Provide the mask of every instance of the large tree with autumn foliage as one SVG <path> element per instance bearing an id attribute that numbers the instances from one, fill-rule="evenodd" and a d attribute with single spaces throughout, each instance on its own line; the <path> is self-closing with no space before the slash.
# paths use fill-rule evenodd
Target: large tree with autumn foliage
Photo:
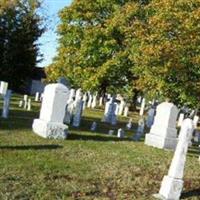
<path id="1" fill-rule="evenodd" d="M 130 54 L 130 58 L 134 63 L 133 71 L 137 76 L 138 78 L 135 85 L 138 89 L 155 98 L 170 98 L 173 102 L 181 104 L 188 104 L 192 106 L 197 106 L 200 95 L 200 16 L 200 0 L 153 0 L 145 9 L 146 15 L 146 21 L 140 21 L 138 20 L 134 22 L 135 29 L 134 34 L 137 39 L 133 41 L 132 48 L 132 53 Z"/>
<path id="2" fill-rule="evenodd" d="M 71 6 L 64 8 L 60 13 L 61 22 L 58 28 L 58 33 L 60 37 L 59 42 L 58 55 L 47 69 L 48 77 L 50 81 L 54 81 L 60 76 L 64 76 L 70 79 L 74 86 L 89 90 L 99 90 L 125 93 L 128 97 L 136 91 L 141 91 L 144 95 L 154 98 L 164 99 L 166 97 L 179 104 L 187 103 L 191 105 L 197 105 L 199 94 L 200 69 L 199 64 L 200 32 L 199 21 L 200 11 L 199 0 L 153 0 L 149 1 L 133 0 L 96 0 L 98 1 L 88 0 L 82 1 L 74 0 Z"/>
<path id="3" fill-rule="evenodd" d="M 135 78 L 131 70 L 133 63 L 129 58 L 130 50 L 130 45 L 129 40 L 132 36 L 130 27 L 133 20 L 141 15 L 142 8 L 145 3 L 140 1 L 133 1 L 127 0 L 123 1 L 117 0 L 99 0 L 95 1 L 91 0 L 87 0 L 83 1 L 75 0 L 72 5 L 63 9 L 60 13 L 61 24 L 58 27 L 58 33 L 60 37 L 59 42 L 58 54 L 51 66 L 47 68 L 48 77 L 50 81 L 55 81 L 60 76 L 64 76 L 70 79 L 72 84 L 76 87 L 81 87 L 88 90 L 94 90 L 118 92 L 129 94 L 133 91 L 132 83 Z"/>

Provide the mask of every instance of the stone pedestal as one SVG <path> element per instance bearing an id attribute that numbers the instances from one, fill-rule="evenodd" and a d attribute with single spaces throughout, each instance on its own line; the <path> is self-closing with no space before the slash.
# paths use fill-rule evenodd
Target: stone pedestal
<path id="1" fill-rule="evenodd" d="M 66 139 L 67 137 L 68 130 L 68 126 L 61 123 L 51 122 L 47 122 L 43 120 L 39 119 L 35 119 L 32 126 L 34 132 L 38 134 L 40 136 L 45 138 L 54 139 Z"/>
<path id="2" fill-rule="evenodd" d="M 67 131 L 68 127 L 62 123 L 64 119 L 65 114 L 65 110 L 67 102 L 69 95 L 69 89 L 61 83 L 56 83 L 58 84 L 50 84 L 45 87 L 43 99 L 41 108 L 40 112 L 40 116 L 39 119 L 35 119 L 32 126 L 34 132 L 39 135 L 45 138 L 64 139 L 67 137 Z"/>
<path id="3" fill-rule="evenodd" d="M 173 104 L 172 103 L 164 102 L 157 106 L 157 110 L 153 125 L 152 126 L 149 134 L 146 134 L 145 139 L 145 144 L 151 146 L 163 149 L 173 149 L 173 151 L 176 147 L 177 141 L 177 137 L 176 122 L 178 111 L 177 107 Z"/>

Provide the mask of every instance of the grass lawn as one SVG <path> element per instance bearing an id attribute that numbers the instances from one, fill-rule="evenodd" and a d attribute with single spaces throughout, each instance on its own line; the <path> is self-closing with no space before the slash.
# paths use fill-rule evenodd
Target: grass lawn
<path id="1" fill-rule="evenodd" d="M 121 118 L 117 126 L 113 127 L 101 122 L 103 113 L 101 109 L 85 110 L 80 129 L 76 129 L 69 127 L 70 134 L 67 140 L 50 140 L 41 138 L 32 132 L 31 126 L 34 118 L 38 118 L 40 103 L 34 103 L 31 112 L 22 109 L 18 107 L 19 100 L 23 97 L 15 94 L 12 98 L 9 119 L 5 120 L 0 117 L 0 199 L 18 199 L 22 200 L 29 199 L 43 199 L 47 200 L 62 199 L 109 199 L 113 200 L 136 199 L 143 199 L 152 200 L 152 194 L 158 193 L 163 176 L 166 175 L 174 152 L 161 150 L 144 145 L 143 139 L 139 142 L 132 141 L 130 137 L 134 134 L 138 117 L 138 113 L 131 113 L 135 123 L 133 130 L 127 132 L 127 137 L 122 140 L 117 139 L 116 136 L 111 136 L 107 135 L 109 129 L 124 128 L 129 118 Z M 199 152 L 196 144 L 189 149 L 185 170 L 184 181 L 184 187 L 182 199 L 200 199 L 200 164 L 198 160 Z M 93 121 L 98 122 L 97 132 L 90 132 L 90 127 Z M 2 108 L 2 101 L 0 102 L 0 108 Z"/>

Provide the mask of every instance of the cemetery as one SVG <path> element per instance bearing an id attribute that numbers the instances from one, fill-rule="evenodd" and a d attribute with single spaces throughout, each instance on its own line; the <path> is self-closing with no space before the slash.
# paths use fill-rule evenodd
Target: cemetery
<path id="1" fill-rule="evenodd" d="M 62 2 L 56 13 L 58 24 L 41 26 L 45 23 L 44 14 L 40 9 L 44 9 L 45 2 L 52 9 L 51 2 L 37 0 L 33 1 L 15 0 L 11 2 L 0 2 L 0 33 L 2 57 L 0 61 L 0 199 L 18 199 L 22 200 L 35 199 L 43 200 L 62 199 L 88 200 L 92 199 L 113 200 L 173 200 L 186 199 L 196 200 L 200 199 L 200 63 L 199 55 L 200 26 L 196 26 L 200 21 L 200 0 L 195 1 L 181 0 L 174 2 L 169 0 L 135 1 L 95 1 L 87 0 L 83 1 L 73 0 Z M 51 42 L 51 48 L 56 48 L 57 55 L 52 56 L 51 62 L 42 66 L 37 66 L 49 56 L 42 55 L 39 39 L 45 35 L 45 31 L 51 35 L 54 26 L 58 27 L 55 38 L 50 37 L 52 41 L 56 38 L 57 44 Z M 50 52 L 50 47 L 46 47 L 46 51 Z"/>

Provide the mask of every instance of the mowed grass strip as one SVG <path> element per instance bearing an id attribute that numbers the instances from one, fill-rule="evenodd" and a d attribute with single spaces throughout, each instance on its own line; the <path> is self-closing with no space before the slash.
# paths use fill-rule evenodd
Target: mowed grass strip
<path id="1" fill-rule="evenodd" d="M 67 140 L 50 140 L 42 138 L 33 133 L 31 128 L 33 119 L 39 116 L 40 103 L 33 102 L 32 112 L 26 111 L 18 107 L 19 100 L 23 97 L 19 95 L 12 96 L 9 119 L 0 119 L 0 199 L 95 199 L 153 199 L 151 194 L 158 193 L 163 176 L 166 175 L 174 152 L 161 150 L 144 145 L 143 139 L 139 142 L 134 142 L 131 138 L 136 130 L 137 126 L 138 116 L 136 112 L 130 114 L 134 121 L 134 126 L 132 130 L 128 131 L 126 129 L 127 137 L 121 140 L 116 138 L 117 128 L 124 128 L 129 119 L 121 116 L 117 126 L 111 126 L 100 121 L 103 115 L 102 107 L 94 110 L 85 109 L 83 117 L 81 127 L 77 129 L 69 127 L 70 134 Z M 183 199 L 200 199 L 200 166 L 198 160 L 199 152 L 197 143 L 189 149 L 185 170 Z M 97 129 L 94 133 L 90 131 L 90 127 L 93 121 L 97 122 Z M 115 130 L 115 135 L 110 137 L 107 133 L 111 129 Z M 2 100 L 0 105 L 2 108 Z"/>

